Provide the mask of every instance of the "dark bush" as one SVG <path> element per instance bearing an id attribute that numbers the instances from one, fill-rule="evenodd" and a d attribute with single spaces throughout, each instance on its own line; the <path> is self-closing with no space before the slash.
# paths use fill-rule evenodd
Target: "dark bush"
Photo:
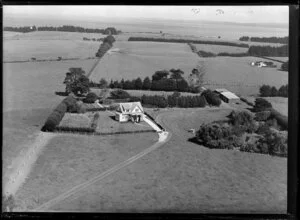
<path id="1" fill-rule="evenodd" d="M 271 111 L 271 118 L 272 118 L 276 119 L 278 124 L 283 128 L 281 129 L 287 130 L 288 128 L 288 117 L 283 115 L 277 111 L 272 108 Z"/>
<path id="2" fill-rule="evenodd" d="M 83 98 L 83 102 L 86 103 L 94 103 L 98 98 L 98 97 L 95 93 L 91 92 L 90 93 L 89 92 L 84 100 Z"/>
<path id="3" fill-rule="evenodd" d="M 254 112 L 258 112 L 263 111 L 270 110 L 272 107 L 271 103 L 266 100 L 262 98 L 256 98 L 255 103 L 254 107 L 253 105 L 253 110 Z"/>
<path id="4" fill-rule="evenodd" d="M 202 96 L 204 96 L 208 104 L 214 106 L 220 106 L 221 102 L 221 100 L 219 96 L 215 93 L 208 89 L 204 91 L 203 91 L 201 95 Z"/>
<path id="5" fill-rule="evenodd" d="M 130 98 L 129 92 L 128 94 L 126 91 L 119 89 L 115 90 L 114 90 L 110 92 L 111 97 L 115 99 L 123 99 Z"/>
<path id="6" fill-rule="evenodd" d="M 215 54 L 211 52 L 201 51 L 201 50 L 196 53 L 201 57 L 216 57 L 216 54 Z"/>
<path id="7" fill-rule="evenodd" d="M 267 121 L 271 115 L 271 111 L 260 111 L 262 112 L 258 112 L 255 114 L 255 118 L 253 118 L 257 121 Z"/>
<path id="8" fill-rule="evenodd" d="M 130 102 L 141 102 L 141 98 L 140 97 L 136 97 L 132 96 L 130 98 Z"/>
<path id="9" fill-rule="evenodd" d="M 95 114 L 90 127 L 95 130 L 97 128 L 98 120 L 100 116 L 98 112 Z"/>
<path id="10" fill-rule="evenodd" d="M 75 112 L 77 111 L 76 104 L 77 100 L 76 99 L 73 95 L 70 95 L 63 100 L 63 101 L 67 106 L 67 112 Z"/>

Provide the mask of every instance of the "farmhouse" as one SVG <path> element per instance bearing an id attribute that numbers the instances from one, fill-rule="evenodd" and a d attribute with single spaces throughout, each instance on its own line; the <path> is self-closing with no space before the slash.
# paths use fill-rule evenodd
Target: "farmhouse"
<path id="1" fill-rule="evenodd" d="M 228 103 L 234 103 L 240 100 L 240 98 L 233 93 L 229 91 L 226 89 L 216 89 L 215 91 L 218 95 L 219 93 L 220 98 L 225 102 Z"/>
<path id="2" fill-rule="evenodd" d="M 116 111 L 115 115 L 115 119 L 120 122 L 126 122 L 131 120 L 133 122 L 139 122 L 141 121 L 143 117 L 144 111 L 140 102 L 128 102 L 126 103 L 119 103 L 119 105 Z"/>

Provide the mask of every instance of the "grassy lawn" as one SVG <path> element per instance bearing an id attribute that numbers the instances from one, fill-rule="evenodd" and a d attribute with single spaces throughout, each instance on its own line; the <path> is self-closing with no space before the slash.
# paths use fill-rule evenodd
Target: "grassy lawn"
<path id="1" fill-rule="evenodd" d="M 70 135 L 63 135 L 53 138 L 46 147 L 36 162 L 27 180 L 17 193 L 16 198 L 18 207 L 18 211 L 27 211 L 59 195 L 72 187 L 88 180 L 98 174 L 102 173 L 118 163 L 122 162 L 145 149 L 158 140 L 155 133 L 148 133 L 146 134 L 135 134 L 108 136 L 102 137 L 98 136 Z"/>
<path id="2" fill-rule="evenodd" d="M 105 133 L 129 131 L 134 131 L 149 130 L 153 130 L 151 126 L 150 126 L 145 122 L 141 121 L 143 122 L 138 123 L 126 122 L 121 123 L 115 120 L 114 117 L 114 112 L 110 112 L 104 111 L 106 112 L 99 112 L 100 116 L 98 120 L 97 132 Z"/>
<path id="3" fill-rule="evenodd" d="M 207 122 L 219 119 L 224 119 L 229 110 L 212 109 L 210 110 L 187 110 L 164 112 L 162 119 L 163 123 L 173 134 L 171 140 L 162 147 L 127 167 L 123 172 L 119 172 L 88 188 L 78 193 L 75 198 L 71 198 L 56 205 L 51 209 L 57 211 L 80 211 L 103 212 L 179 212 L 242 213 L 286 213 L 287 201 L 287 159 L 264 155 L 225 150 L 213 150 L 188 142 L 186 128 L 197 127 L 202 122 Z"/>

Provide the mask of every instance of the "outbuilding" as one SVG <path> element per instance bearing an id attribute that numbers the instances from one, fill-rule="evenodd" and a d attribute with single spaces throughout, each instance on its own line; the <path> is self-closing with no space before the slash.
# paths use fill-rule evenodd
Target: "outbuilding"
<path id="1" fill-rule="evenodd" d="M 235 103 L 239 101 L 241 99 L 233 93 L 229 91 L 225 91 L 227 92 L 222 92 L 220 95 L 220 97 L 224 102 L 229 103 Z"/>

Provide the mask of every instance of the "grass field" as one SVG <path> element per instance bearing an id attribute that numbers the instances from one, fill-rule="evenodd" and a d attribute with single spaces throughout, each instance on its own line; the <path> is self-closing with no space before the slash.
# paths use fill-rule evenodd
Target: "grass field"
<path id="1" fill-rule="evenodd" d="M 186 129 L 199 127 L 202 122 L 224 119 L 231 111 L 227 109 L 204 109 L 200 110 L 192 109 L 189 110 L 181 110 L 165 111 L 161 120 L 165 127 L 173 133 L 171 140 L 162 147 L 127 167 L 123 172 L 119 172 L 109 177 L 68 199 L 53 206 L 52 210 L 59 211 L 120 212 L 177 212 L 242 213 L 286 213 L 287 203 L 287 159 L 264 155 L 225 150 L 212 150 L 186 141 L 191 135 Z"/>
<path id="2" fill-rule="evenodd" d="M 237 47 L 231 46 L 216 45 L 198 44 L 192 44 L 195 45 L 198 51 L 200 50 L 208 52 L 211 52 L 216 54 L 224 52 L 231 53 L 244 53 L 248 51 L 248 48 Z"/>
<path id="3" fill-rule="evenodd" d="M 143 78 L 147 76 L 151 77 L 156 71 L 165 69 L 169 70 L 173 68 L 179 68 L 183 70 L 187 76 L 198 63 L 199 58 L 196 54 L 192 53 L 187 44 L 144 42 L 117 42 L 114 45 L 114 49 L 118 48 L 119 52 L 107 54 L 102 58 L 99 64 L 95 69 L 90 78 L 97 83 L 103 77 L 110 81 L 110 79 L 117 80 L 123 79 L 131 79 L 139 77 Z"/>
<path id="4" fill-rule="evenodd" d="M 3 49 L 3 61 L 22 61 L 29 60 L 33 57 L 37 59 L 55 59 L 59 57 L 66 58 L 81 58 L 94 57 L 101 43 L 96 41 L 83 41 L 83 37 L 94 38 L 100 38 L 104 36 L 100 34 L 79 33 L 65 32 L 59 32 L 43 31 L 41 32 L 21 33 L 15 34 L 11 32 L 4 33 Z"/>
<path id="5" fill-rule="evenodd" d="M 277 88 L 288 83 L 288 72 L 284 72 L 279 70 L 281 64 L 277 62 L 274 62 L 277 68 L 261 68 L 250 66 L 250 62 L 258 60 L 263 60 L 265 59 L 250 57 L 216 57 L 214 58 L 207 58 L 204 63 L 204 66 L 206 73 L 204 77 L 204 81 L 208 84 L 207 87 L 212 89 L 217 88 L 223 87 L 228 89 L 240 95 L 251 95 L 259 93 L 259 87 L 265 84 L 277 87 Z"/>
<path id="6" fill-rule="evenodd" d="M 113 166 L 125 160 L 138 153 L 156 141 L 158 135 L 154 134 L 141 134 L 127 135 L 107 136 L 103 137 L 97 136 L 87 136 L 63 135 L 52 139 L 38 159 L 33 169 L 24 185 L 20 189 L 16 195 L 18 210 L 27 211 L 38 206 L 52 198 L 59 195 L 66 190 L 91 178 L 95 175 L 103 172 Z"/>
<path id="7" fill-rule="evenodd" d="M 64 97 L 54 95 L 56 91 L 65 92 L 65 86 L 63 82 L 66 73 L 70 67 L 82 67 L 87 73 L 96 60 L 81 60 L 79 61 L 71 61 L 49 62 L 41 62 L 35 63 L 31 62 L 27 63 L 3 63 L 3 110 L 7 111 L 15 109 L 42 108 L 48 108 L 53 109 Z"/>

